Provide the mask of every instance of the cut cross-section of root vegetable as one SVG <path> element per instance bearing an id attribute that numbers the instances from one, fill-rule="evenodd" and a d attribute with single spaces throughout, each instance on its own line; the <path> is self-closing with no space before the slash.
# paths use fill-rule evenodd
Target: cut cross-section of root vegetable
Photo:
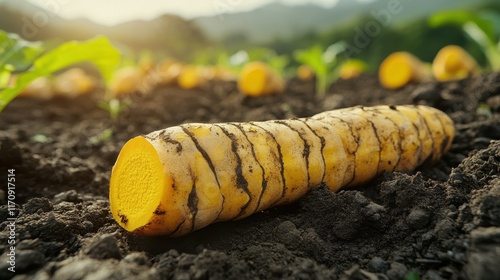
<path id="1" fill-rule="evenodd" d="M 124 229 L 138 234 L 180 236 L 209 225 L 215 222 L 240 219 L 271 207 L 296 201 L 311 189 L 323 183 L 334 192 L 345 186 L 361 185 L 384 172 L 414 169 L 423 163 L 437 161 L 450 148 L 454 135 L 454 125 L 446 114 L 434 108 L 423 106 L 377 106 L 373 107 L 356 107 L 324 112 L 309 118 L 257 122 L 205 124 L 195 123 L 176 126 L 131 139 L 122 148 L 112 172 L 110 183 L 110 206 L 114 218 Z"/>
<path id="2" fill-rule="evenodd" d="M 379 70 L 379 80 L 382 85 L 383 86 L 388 89 L 398 89 L 403 87 L 412 82 L 420 82 L 430 78 L 431 76 L 430 71 L 423 62 L 413 55 L 407 52 L 395 52 L 388 56 L 381 64 Z"/>
<path id="3" fill-rule="evenodd" d="M 480 70 L 478 65 L 475 59 L 468 54 L 464 49 L 459 46 L 454 45 L 450 45 L 441 49 L 436 56 L 432 64 L 432 71 L 434 76 L 436 80 L 441 81 L 445 81 L 463 79 L 472 75 L 478 74 Z"/>

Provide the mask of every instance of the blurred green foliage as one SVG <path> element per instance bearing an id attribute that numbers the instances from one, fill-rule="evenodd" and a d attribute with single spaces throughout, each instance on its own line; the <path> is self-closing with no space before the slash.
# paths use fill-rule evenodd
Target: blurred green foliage
<path id="1" fill-rule="evenodd" d="M 382 60 L 395 51 L 407 51 L 427 62 L 431 62 L 442 47 L 452 44 L 459 45 L 466 49 L 478 62 L 483 67 L 488 65 L 488 60 L 480 45 L 473 41 L 463 30 L 462 26 L 450 24 L 438 26 L 430 26 L 427 18 L 420 18 L 386 26 L 381 26 L 378 33 L 372 36 L 366 33 L 365 28 L 368 22 L 373 21 L 373 16 L 365 14 L 343 25 L 333 27 L 328 31 L 319 33 L 311 32 L 300 34 L 289 40 L 278 39 L 266 45 L 266 47 L 273 49 L 279 54 L 291 54 L 298 49 L 306 49 L 316 44 L 324 48 L 336 42 L 343 41 L 348 45 L 347 58 L 356 58 L 368 63 L 368 71 L 373 73 L 377 70 Z M 489 5 L 471 9 L 470 13 L 490 14 L 488 20 L 494 22 L 496 27 L 500 23 L 500 19 L 490 16 L 494 12 L 500 13 L 500 5 Z M 365 38 L 366 45 L 360 46 L 355 41 L 361 41 Z"/>
<path id="2" fill-rule="evenodd" d="M 0 64 L 0 68 L 3 73 L 2 76 L 6 76 L 15 71 L 22 72 L 18 75 L 14 85 L 8 86 L 6 83 L 0 87 L 0 112 L 27 86 L 33 81 L 38 78 L 48 76 L 55 72 L 77 63 L 86 61 L 92 63 L 100 70 L 104 80 L 108 81 L 111 77 L 120 59 L 120 52 L 111 44 L 107 38 L 101 36 L 84 42 L 74 41 L 66 42 L 51 50 L 41 54 L 44 49 L 40 44 L 33 44 L 25 41 L 15 34 L 7 33 L 0 30 L 0 45 L 1 49 Z"/>
<path id="3" fill-rule="evenodd" d="M 429 19 L 429 25 L 432 27 L 438 27 L 450 25 L 459 26 L 482 50 L 491 69 L 495 71 L 500 70 L 500 12 L 490 11 L 475 12 L 466 10 L 456 10 L 454 11 L 448 11 L 437 13 Z"/>
<path id="4" fill-rule="evenodd" d="M 337 69 L 339 64 L 339 60 L 338 56 L 346 50 L 346 46 L 344 42 L 341 41 L 331 45 L 325 50 L 319 45 L 315 45 L 308 49 L 294 51 L 294 58 L 302 64 L 308 65 L 315 73 L 316 77 L 316 93 L 323 96 L 326 92 L 329 85 L 338 78 Z"/>

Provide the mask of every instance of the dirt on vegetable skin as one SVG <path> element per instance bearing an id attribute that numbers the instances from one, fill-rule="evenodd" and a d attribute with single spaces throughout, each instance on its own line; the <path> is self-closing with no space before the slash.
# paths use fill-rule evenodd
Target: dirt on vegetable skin
<path id="1" fill-rule="evenodd" d="M 8 271 L 9 238 L 7 195 L 0 192 L 0 243 L 0 279 L 326 279 L 411 279 L 417 275 L 422 279 L 500 279 L 500 74 L 492 73 L 460 81 L 444 83 L 430 82 L 410 85 L 399 91 L 388 91 L 380 87 L 375 77 L 367 76 L 335 83 L 324 97 L 314 96 L 314 83 L 291 80 L 285 94 L 258 98 L 245 97 L 238 93 L 235 83 L 212 83 L 201 89 L 188 91 L 175 88 L 158 88 L 149 94 L 132 96 L 133 105 L 114 122 L 106 112 L 96 107 L 98 97 L 41 101 L 17 98 L 0 116 L 0 181 L 7 182 L 7 169 L 15 169 L 16 176 L 15 273 Z M 215 224 L 180 238 L 144 237 L 131 234 L 119 227 L 109 212 L 108 189 L 110 171 L 123 144 L 132 137 L 182 123 L 264 120 L 311 116 L 322 111 L 358 105 L 376 105 L 381 104 L 426 104 L 444 111 L 456 122 L 457 135 L 450 151 L 435 165 L 422 167 L 414 172 L 383 174 L 364 186 L 332 193 L 324 186 L 319 186 L 294 204 L 273 208 L 242 220 Z"/>

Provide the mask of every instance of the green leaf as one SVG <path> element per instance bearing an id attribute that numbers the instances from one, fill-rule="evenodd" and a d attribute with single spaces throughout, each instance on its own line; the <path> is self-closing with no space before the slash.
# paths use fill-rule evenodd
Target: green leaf
<path id="1" fill-rule="evenodd" d="M 497 43 L 500 32 L 500 14 L 493 12 L 485 12 L 475 13 L 463 10 L 456 11 L 441 12 L 434 15 L 429 19 L 429 25 L 432 27 L 437 27 L 449 24 L 453 24 L 461 26 L 465 33 L 481 47 L 484 53 L 487 58 L 491 68 L 494 72 L 500 70 L 500 42 Z"/>
<path id="2" fill-rule="evenodd" d="M 37 42 L 29 42 L 22 39 L 16 34 L 8 33 L 0 30 L 0 69 L 4 69 L 9 68 L 10 71 L 20 71 L 28 69 L 32 64 L 35 59 L 43 52 L 43 48 L 41 43 Z"/>
<path id="3" fill-rule="evenodd" d="M 341 41 L 330 45 L 324 52 L 322 47 L 318 45 L 315 45 L 309 49 L 305 50 L 299 50 L 294 52 L 294 56 L 297 61 L 312 68 L 316 75 L 316 90 L 318 95 L 322 95 L 326 93 L 327 87 L 339 77 L 335 70 L 338 64 L 338 55 L 346 50 L 346 46 L 345 42 Z"/>
<path id="4" fill-rule="evenodd" d="M 299 62 L 303 64 L 307 65 L 312 68 L 316 75 L 316 93 L 319 95 L 325 95 L 328 85 L 328 66 L 324 59 L 324 55 L 322 47 L 318 45 L 316 45 L 307 50 L 299 50 L 294 53 L 295 59 Z"/>
<path id="5" fill-rule="evenodd" d="M 480 45 L 489 62 L 490 66 L 493 71 L 500 71 L 500 47 L 493 42 L 489 40 L 479 27 L 473 22 L 469 22 L 463 26 L 463 30 L 475 41 Z"/>
<path id="6" fill-rule="evenodd" d="M 54 72 L 62 69 L 79 62 L 87 61 L 92 63 L 101 71 L 102 75 L 107 82 L 110 79 L 114 71 L 120 60 L 120 54 L 118 50 L 112 46 L 107 38 L 100 36 L 84 42 L 72 41 L 63 44 L 49 52 L 46 53 L 35 60 L 31 69 L 19 75 L 15 86 L 0 91 L 0 112 L 31 82 L 37 78 L 50 75 Z"/>
<path id="7" fill-rule="evenodd" d="M 456 10 L 454 11 L 450 11 L 440 12 L 433 15 L 429 20 L 429 25 L 432 27 L 438 27 L 453 24 L 463 26 L 467 23 L 472 22 L 476 24 L 484 33 L 491 42 L 496 42 L 496 33 L 494 24 L 489 20 L 480 16 L 475 13 L 463 10 Z"/>
<path id="8" fill-rule="evenodd" d="M 483 19 L 488 21 L 493 27 L 493 28 L 496 32 L 497 39 L 499 35 L 500 37 L 500 13 L 493 10 L 486 10 L 478 13 L 479 17 Z"/>
<path id="9" fill-rule="evenodd" d="M 11 73 L 12 72 L 6 69 L 1 69 L 0 67 L 0 89 L 6 87 L 8 84 L 10 79 Z"/>
<path id="10" fill-rule="evenodd" d="M 93 63 L 100 71 L 106 81 L 110 79 L 114 71 L 120 60 L 120 54 L 118 50 L 112 46 L 108 39 L 102 36 L 99 36 L 95 38 L 84 42 L 72 41 L 65 43 L 48 53 L 47 53 L 35 61 L 33 71 L 43 75 L 47 75 L 76 63 L 86 61 Z"/>
<path id="11" fill-rule="evenodd" d="M 332 64 L 336 64 L 336 60 L 338 55 L 343 52 L 347 49 L 347 46 L 345 42 L 341 41 L 333 44 L 328 47 L 323 54 L 323 60 L 330 66 L 332 66 Z"/>
<path id="12" fill-rule="evenodd" d="M 321 46 L 316 45 L 307 50 L 299 50 L 294 52 L 294 56 L 297 61 L 303 64 L 310 66 L 317 75 L 326 75 L 328 71 L 327 66 L 323 58 L 323 50 Z"/>

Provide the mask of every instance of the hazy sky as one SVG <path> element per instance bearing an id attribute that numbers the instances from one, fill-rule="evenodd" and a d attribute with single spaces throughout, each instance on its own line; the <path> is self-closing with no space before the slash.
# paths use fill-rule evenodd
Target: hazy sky
<path id="1" fill-rule="evenodd" d="M 291 4 L 316 3 L 320 5 L 331 7 L 336 4 L 339 0 L 180 0 L 77 0 L 28 0 L 28 2 L 44 7 L 62 17 L 68 18 L 85 17 L 99 23 L 109 25 L 137 18 L 150 19 L 164 13 L 173 13 L 188 18 L 204 15 L 213 15 L 250 10 L 267 3 L 280 1 Z M 356 0 L 359 2 L 366 2 L 366 0 Z"/>

